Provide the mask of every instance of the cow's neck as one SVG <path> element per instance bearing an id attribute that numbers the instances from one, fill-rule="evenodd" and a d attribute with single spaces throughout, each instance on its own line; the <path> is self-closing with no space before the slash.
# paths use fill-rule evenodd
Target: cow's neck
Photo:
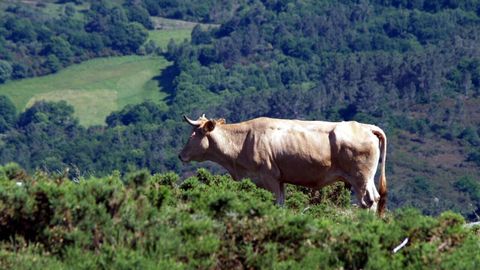
<path id="1" fill-rule="evenodd" d="M 240 128 L 235 125 L 221 125 L 216 128 L 215 131 L 210 134 L 210 147 L 211 151 L 207 154 L 206 158 L 219 164 L 229 171 L 233 178 L 238 179 L 242 177 L 238 172 L 239 166 L 243 166 L 239 162 L 239 156 L 246 137 L 248 133 L 248 130 Z"/>

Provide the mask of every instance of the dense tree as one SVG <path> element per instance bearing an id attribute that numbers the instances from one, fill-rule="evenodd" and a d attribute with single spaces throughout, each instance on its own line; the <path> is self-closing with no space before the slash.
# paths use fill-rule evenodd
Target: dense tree
<path id="1" fill-rule="evenodd" d="M 126 125 L 149 124 L 160 123 L 162 119 L 163 113 L 158 106 L 154 103 L 148 101 L 138 105 L 128 105 L 120 111 L 114 112 L 107 117 L 106 122 L 110 128 L 119 125 Z"/>
<path id="2" fill-rule="evenodd" d="M 76 14 L 76 10 L 74 6 L 71 4 L 67 4 L 66 6 L 65 4 L 64 12 L 67 17 L 72 17 Z"/>
<path id="3" fill-rule="evenodd" d="M 129 21 L 141 23 L 145 28 L 149 29 L 153 29 L 153 24 L 150 18 L 148 11 L 140 5 L 133 3 L 129 3 L 127 6 L 128 17 Z"/>
<path id="4" fill-rule="evenodd" d="M 36 36 L 32 23 L 28 20 L 23 18 L 16 18 L 12 16 L 9 16 L 4 25 L 5 29 L 8 31 L 7 38 L 15 42 L 31 42 L 35 40 Z"/>
<path id="5" fill-rule="evenodd" d="M 45 61 L 42 66 L 46 69 L 53 73 L 57 72 L 58 71 L 62 68 L 62 65 L 58 58 L 54 55 L 48 55 Z"/>
<path id="6" fill-rule="evenodd" d="M 192 29 L 191 38 L 192 43 L 197 45 L 200 44 L 207 44 L 211 43 L 211 36 L 208 32 L 203 30 L 200 24 L 198 24 Z"/>
<path id="7" fill-rule="evenodd" d="M 54 55 L 63 63 L 68 63 L 73 55 L 70 43 L 63 38 L 61 37 L 52 37 L 50 41 L 46 45 L 43 51 L 44 56 L 45 55 Z"/>
<path id="8" fill-rule="evenodd" d="M 35 104 L 20 115 L 17 124 L 20 128 L 24 128 L 30 125 L 39 124 L 50 124 L 59 126 L 63 127 L 67 127 L 78 124 L 78 122 L 73 116 L 73 107 L 69 105 L 64 101 L 58 103 L 41 101 Z"/>
<path id="9" fill-rule="evenodd" d="M 240 9 L 248 9 L 250 2 L 243 0 L 240 1 L 236 0 L 226 0 L 222 1 L 212 0 L 197 1 L 191 0 L 143 0 L 135 2 L 142 2 L 148 12 L 152 16 L 160 16 L 178 19 L 208 23 L 222 23 L 234 17 Z"/>
<path id="10" fill-rule="evenodd" d="M 140 5 L 127 5 L 123 6 L 109 1 L 93 1 L 87 10 L 83 11 L 81 16 L 75 16 L 76 10 L 71 1 L 63 1 L 70 2 L 64 6 L 64 11 L 57 16 L 49 16 L 41 5 L 37 7 L 28 4 L 18 3 L 14 5 L 0 8 L 0 50 L 1 60 L 8 61 L 14 70 L 6 73 L 9 69 L 2 68 L 0 83 L 5 82 L 5 75 L 10 74 L 7 78 L 17 79 L 55 72 L 68 65 L 94 57 L 135 53 L 145 41 L 147 33 L 144 27 L 136 24 L 138 22 L 151 28 L 151 23 L 147 13 Z M 80 4 L 86 1 L 73 1 L 74 4 Z"/>
<path id="11" fill-rule="evenodd" d="M 16 109 L 13 103 L 5 96 L 0 96 L 0 133 L 3 133 L 10 129 L 15 124 L 16 118 Z"/>
<path id="12" fill-rule="evenodd" d="M 12 67 L 10 63 L 6 61 L 2 60 L 0 60 L 0 83 L 2 83 L 9 79 L 11 77 L 12 73 Z"/>

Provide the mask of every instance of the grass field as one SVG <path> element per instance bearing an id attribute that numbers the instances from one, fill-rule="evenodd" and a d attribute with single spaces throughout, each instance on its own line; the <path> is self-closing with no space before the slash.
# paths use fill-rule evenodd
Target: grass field
<path id="1" fill-rule="evenodd" d="M 146 100 L 153 101 L 162 105 L 167 109 L 164 99 L 170 89 L 162 89 L 160 76 L 163 69 L 171 64 L 162 57 L 156 56 L 125 56 L 121 57 L 100 58 L 91 60 L 65 68 L 55 74 L 9 82 L 0 85 L 0 95 L 6 95 L 13 101 L 19 111 L 24 110 L 38 101 L 43 100 L 56 101 L 65 100 L 75 108 L 75 114 L 79 119 L 81 124 L 85 126 L 98 125 L 104 125 L 106 117 L 113 111 L 118 110 L 128 104 L 136 104 Z M 183 22 L 182 26 L 149 31 L 149 40 L 153 40 L 159 48 L 166 49 L 170 40 L 180 43 L 186 40 L 190 40 L 190 36 L 194 23 Z M 45 1 L 41 9 L 51 16 L 55 16 L 62 11 L 62 5 L 57 4 L 53 1 Z M 181 21 L 162 19 L 161 22 L 180 24 Z M 0 3 L 0 9 L 13 2 Z M 24 1 L 23 3 L 35 5 L 36 1 Z"/>
<path id="2" fill-rule="evenodd" d="M 175 41 L 176 43 L 180 43 L 184 41 L 184 40 L 188 40 L 189 41 L 191 37 L 191 33 L 192 29 L 169 29 L 167 30 L 153 30 L 149 31 L 149 40 L 153 40 L 157 45 L 159 47 L 163 49 L 166 49 L 168 44 L 171 39 Z"/>
<path id="3" fill-rule="evenodd" d="M 31 105 L 37 100 L 50 100 L 54 101 L 65 100 L 75 107 L 75 114 L 79 119 L 81 124 L 87 126 L 104 124 L 105 117 L 112 111 L 120 109 L 126 105 L 139 103 L 145 100 L 150 100 L 167 106 L 163 100 L 167 94 L 163 92 L 158 80 L 155 79 L 170 63 L 162 57 L 142 56 L 125 56 L 121 57 L 102 58 L 91 60 L 66 68 L 55 74 L 46 76 L 9 82 L 0 86 L 0 95 L 5 95 L 9 97 L 20 111 Z"/>
<path id="4" fill-rule="evenodd" d="M 205 24 L 199 23 L 180 20 L 171 19 L 160 17 L 150 17 L 153 23 L 156 30 L 149 31 L 149 39 L 150 39 L 156 42 L 158 46 L 164 49 L 166 48 L 170 40 L 173 39 L 176 43 L 180 43 L 186 40 L 190 41 L 192 29 L 197 25 L 201 25 L 203 29 L 211 29 L 220 26 L 216 24 Z"/>

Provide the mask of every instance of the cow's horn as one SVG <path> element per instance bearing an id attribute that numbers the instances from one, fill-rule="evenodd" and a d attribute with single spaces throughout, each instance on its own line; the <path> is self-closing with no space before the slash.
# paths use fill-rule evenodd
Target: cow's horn
<path id="1" fill-rule="evenodd" d="M 200 126 L 201 123 L 198 120 L 196 121 L 190 119 L 185 115 L 183 115 L 184 120 L 190 124 L 190 125 L 195 126 Z"/>

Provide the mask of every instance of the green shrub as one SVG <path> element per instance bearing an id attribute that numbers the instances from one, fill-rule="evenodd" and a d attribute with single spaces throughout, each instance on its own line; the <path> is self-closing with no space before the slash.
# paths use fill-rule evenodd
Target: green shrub
<path id="1" fill-rule="evenodd" d="M 381 220 L 371 211 L 349 207 L 350 192 L 341 184 L 330 186 L 313 194 L 306 189 L 292 186 L 287 187 L 287 204 L 282 207 L 276 206 L 272 193 L 256 187 L 250 180 L 234 181 L 228 176 L 213 175 L 205 170 L 199 170 L 196 177 L 190 177 L 177 186 L 179 179 L 174 173 L 150 176 L 146 171 L 134 172 L 122 180 L 117 172 L 108 177 L 83 179 L 76 182 L 41 173 L 25 177 L 24 184 L 19 186 L 4 173 L 0 175 L 0 268 L 30 269 L 35 268 L 62 269 L 107 269 L 156 268 L 181 269 L 244 268 L 297 269 L 321 268 L 366 269 L 432 268 L 437 269 L 475 269 L 480 262 L 477 250 L 480 244 L 478 229 L 465 229 L 463 217 L 452 212 L 445 213 L 438 217 L 428 217 L 413 209 L 397 210 Z M 396 254 L 391 251 L 408 236 L 409 243 Z M 464 180 L 457 184 L 461 190 L 471 182 Z"/>
<path id="2" fill-rule="evenodd" d="M 179 181 L 179 176 L 176 174 L 172 172 L 164 174 L 154 174 L 150 181 L 154 183 L 149 183 L 151 184 L 156 183 L 158 183 L 158 184 L 170 187 L 170 188 L 175 186 Z"/>
<path id="3" fill-rule="evenodd" d="M 0 177 L 5 177 L 9 179 L 10 180 L 23 180 L 25 179 L 27 175 L 25 171 L 16 163 L 10 162 L 12 163 L 8 163 L 4 166 L 0 166 Z"/>
<path id="4" fill-rule="evenodd" d="M 287 185 L 286 190 L 286 206 L 290 208 L 297 209 L 303 209 L 308 205 L 310 198 L 309 194 L 307 194 L 299 188 L 295 186 Z"/>
<path id="5" fill-rule="evenodd" d="M 128 185 L 133 185 L 136 187 L 140 187 L 144 185 L 151 176 L 148 170 L 144 169 L 144 170 L 133 172 L 126 175 L 125 182 Z"/>
<path id="6" fill-rule="evenodd" d="M 473 151 L 468 154 L 467 161 L 469 161 L 473 162 L 478 166 L 480 166 L 480 151 L 478 149 L 475 151 Z"/>

